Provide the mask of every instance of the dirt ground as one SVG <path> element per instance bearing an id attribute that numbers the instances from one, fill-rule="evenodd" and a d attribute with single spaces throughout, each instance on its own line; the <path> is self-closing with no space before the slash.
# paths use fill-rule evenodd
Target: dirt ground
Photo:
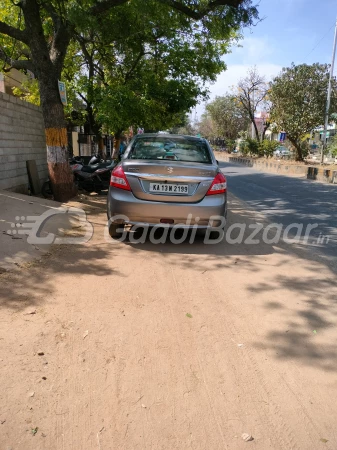
<path id="1" fill-rule="evenodd" d="M 206 245 L 200 240 L 192 244 L 137 244 L 104 242 L 105 199 L 91 197 L 82 203 L 95 227 L 95 236 L 88 244 L 54 247 L 48 256 L 15 271 L 0 275 L 0 347 L 0 450 L 100 450 L 163 449 L 196 450 L 235 449 L 312 450 L 337 448 L 337 378 L 336 278 L 333 269 L 305 249 L 288 245 L 250 245 L 228 244 Z M 232 197 L 229 222 L 249 223 L 256 220 L 254 213 Z M 245 442 L 242 433 L 250 434 L 254 440 Z"/>

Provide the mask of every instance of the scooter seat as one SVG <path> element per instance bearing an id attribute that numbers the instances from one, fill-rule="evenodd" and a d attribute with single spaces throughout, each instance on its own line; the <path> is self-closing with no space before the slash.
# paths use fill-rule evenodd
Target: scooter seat
<path id="1" fill-rule="evenodd" d="M 81 171 L 89 173 L 92 173 L 96 171 L 97 169 L 106 168 L 110 165 L 106 163 L 97 163 L 99 164 L 82 166 Z"/>
<path id="2" fill-rule="evenodd" d="M 91 166 L 92 165 L 87 165 L 82 167 L 81 170 L 83 172 L 92 173 L 96 171 L 99 167 L 99 164 L 98 164 Z"/>

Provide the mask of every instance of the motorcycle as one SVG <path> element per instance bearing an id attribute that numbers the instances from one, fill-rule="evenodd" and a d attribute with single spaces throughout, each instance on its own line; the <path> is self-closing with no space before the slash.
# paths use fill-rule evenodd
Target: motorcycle
<path id="1" fill-rule="evenodd" d="M 112 169 L 116 166 L 116 162 L 114 161 L 109 164 L 103 163 L 92 165 L 73 167 L 74 179 L 75 183 L 79 189 L 83 189 L 89 193 L 94 192 L 100 193 L 103 190 L 107 190 L 109 187 Z"/>
<path id="2" fill-rule="evenodd" d="M 89 193 L 95 192 L 98 193 L 109 188 L 111 172 L 117 164 L 117 161 L 99 162 L 97 164 L 97 157 L 91 159 L 90 162 L 95 162 L 95 164 L 83 165 L 83 162 L 76 161 L 70 166 L 74 175 L 74 181 L 78 188 L 84 190 Z M 46 198 L 52 198 L 53 196 L 52 186 L 49 177 L 43 184 L 41 190 L 41 194 Z"/>

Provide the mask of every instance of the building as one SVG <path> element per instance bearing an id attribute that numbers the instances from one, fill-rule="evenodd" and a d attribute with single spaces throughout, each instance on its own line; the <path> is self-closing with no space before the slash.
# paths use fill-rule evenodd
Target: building
<path id="1" fill-rule="evenodd" d="M 9 72 L 4 73 L 0 72 L 0 92 L 2 92 L 9 95 L 15 95 L 13 92 L 13 88 L 20 88 L 24 82 L 28 80 L 27 76 L 21 72 L 15 69 L 11 69 Z"/>

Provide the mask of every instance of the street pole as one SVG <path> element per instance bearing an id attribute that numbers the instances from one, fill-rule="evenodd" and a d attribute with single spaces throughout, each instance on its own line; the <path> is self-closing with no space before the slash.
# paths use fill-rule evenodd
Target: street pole
<path id="1" fill-rule="evenodd" d="M 323 135 L 323 143 L 321 157 L 321 164 L 325 163 L 324 162 L 324 152 L 326 148 L 326 137 L 329 118 L 330 103 L 331 97 L 331 88 L 332 80 L 334 69 L 335 55 L 336 51 L 337 35 L 337 18 L 336 21 L 334 38 L 333 49 L 331 66 L 330 70 L 328 87 L 327 98 L 325 115 L 325 119 Z"/>

